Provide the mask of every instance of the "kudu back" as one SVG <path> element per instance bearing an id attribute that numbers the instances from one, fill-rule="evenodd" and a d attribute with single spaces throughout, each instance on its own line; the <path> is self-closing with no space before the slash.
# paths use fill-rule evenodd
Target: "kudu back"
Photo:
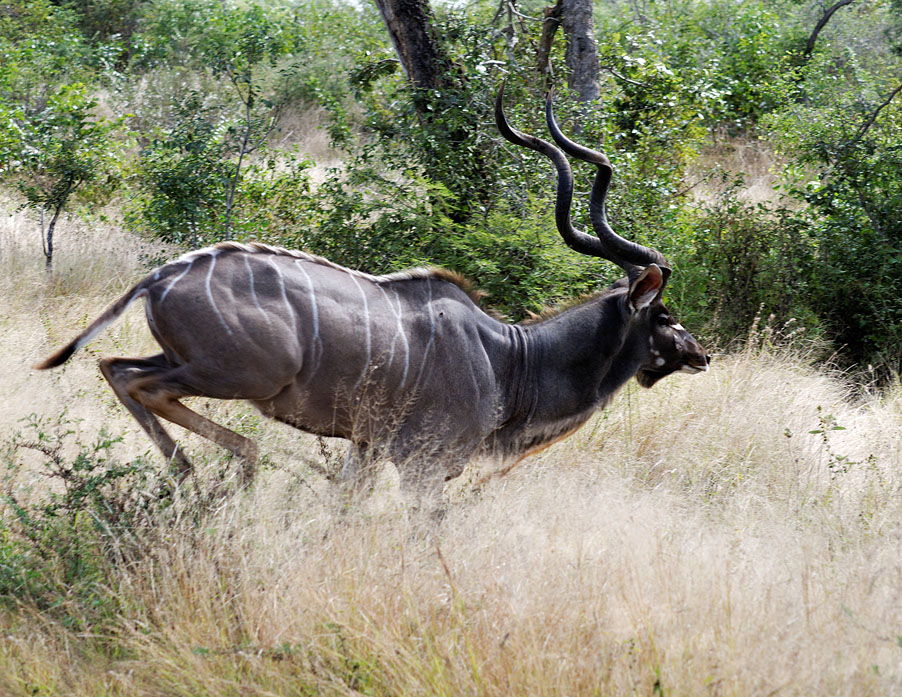
<path id="1" fill-rule="evenodd" d="M 512 143 L 538 151 L 553 161 L 557 174 L 556 225 L 565 242 L 577 252 L 607 259 L 623 267 L 627 277 L 589 300 L 534 323 L 508 324 L 483 313 L 460 277 L 440 269 L 416 269 L 380 277 L 351 270 L 310 254 L 265 245 L 227 242 L 186 254 L 154 271 L 114 303 L 71 342 L 34 367 L 44 369 L 61 365 L 137 300 L 144 299 L 148 327 L 163 351 L 147 358 L 102 358 L 99 368 L 116 394 L 182 478 L 191 470 L 190 461 L 160 423 L 158 416 L 211 440 L 244 459 L 246 477 L 253 472 L 258 450 L 252 441 L 192 411 L 180 401 L 190 396 L 248 400 L 267 416 L 316 435 L 344 437 L 351 442 L 344 475 L 352 480 L 372 457 L 387 457 L 397 464 L 403 487 L 434 496 L 476 454 L 497 457 L 504 472 L 525 456 L 575 431 L 634 375 L 645 388 L 677 370 L 693 373 L 708 370 L 709 356 L 668 311 L 660 299 L 671 269 L 661 253 L 621 238 L 608 224 L 605 201 L 613 169 L 604 154 L 575 144 L 559 132 L 548 95 L 545 120 L 556 145 L 510 128 L 503 113 L 503 87 L 496 98 L 496 121 L 501 134 Z M 564 152 L 598 167 L 589 203 L 594 235 L 576 229 L 569 218 L 574 178 Z"/>

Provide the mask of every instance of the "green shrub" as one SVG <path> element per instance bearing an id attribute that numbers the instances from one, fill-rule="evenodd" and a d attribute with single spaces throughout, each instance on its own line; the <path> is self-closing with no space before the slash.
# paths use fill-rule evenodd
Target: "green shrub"
<path id="1" fill-rule="evenodd" d="M 191 91 L 185 99 L 175 105 L 175 122 L 172 128 L 162 131 L 142 149 L 137 166 L 137 183 L 142 195 L 137 199 L 126 219 L 130 226 L 157 236 L 167 241 L 188 244 L 194 247 L 219 239 L 227 190 L 232 174 L 232 165 L 226 158 L 229 151 L 224 135 L 223 119 L 219 111 L 205 106 L 202 95 Z"/>
<path id="2" fill-rule="evenodd" d="M 673 253 L 669 256 L 676 270 L 667 291 L 684 322 L 698 333 L 725 343 L 745 339 L 757 316 L 767 318 L 771 325 L 782 326 L 790 323 L 813 334 L 820 333 L 820 322 L 810 309 L 809 301 L 812 290 L 815 246 L 807 216 L 781 204 L 744 202 L 740 197 L 744 184 L 739 180 L 730 183 L 714 201 L 686 214 L 682 222 L 683 232 L 673 236 Z"/>
<path id="3" fill-rule="evenodd" d="M 808 302 L 829 329 L 844 360 L 861 365 L 873 363 L 891 374 L 902 370 L 902 308 L 897 300 L 902 292 L 902 224 L 902 106 L 898 74 L 888 74 L 879 60 L 858 60 L 851 50 L 843 49 L 844 62 L 826 52 L 812 60 L 804 75 L 804 98 L 767 121 L 779 143 L 798 163 L 797 169 L 805 174 L 790 182 L 791 193 L 809 206 L 810 236 L 816 244 Z"/>
<path id="4" fill-rule="evenodd" d="M 65 414 L 54 420 L 28 416 L 24 430 L 7 441 L 2 447 L 3 471 L 2 516 L 0 520 L 0 599 L 11 604 L 24 602 L 57 615 L 62 620 L 77 627 L 111 619 L 118 609 L 118 601 L 111 589 L 113 568 L 138 554 L 147 531 L 150 512 L 161 503 L 155 491 L 160 485 L 144 457 L 122 463 L 113 454 L 122 437 L 112 437 L 102 429 L 94 443 L 86 444 L 78 439 Z M 65 454 L 75 449 L 74 457 Z M 34 465 L 35 454 L 40 464 Z"/>

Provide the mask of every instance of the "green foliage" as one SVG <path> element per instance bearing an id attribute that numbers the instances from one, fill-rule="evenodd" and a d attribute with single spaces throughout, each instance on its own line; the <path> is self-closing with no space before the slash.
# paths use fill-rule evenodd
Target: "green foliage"
<path id="1" fill-rule="evenodd" d="M 295 152 L 268 150 L 263 158 L 259 158 L 248 167 L 240 182 L 238 202 L 234 211 L 232 227 L 237 237 L 248 238 L 268 238 L 279 242 L 288 231 L 311 225 L 311 184 L 308 171 L 313 162 Z"/>
<path id="2" fill-rule="evenodd" d="M 266 152 L 244 170 L 240 182 L 236 182 L 236 165 L 233 158 L 241 146 L 235 137 L 241 133 L 220 107 L 206 106 L 202 94 L 192 91 L 181 101 L 175 104 L 172 127 L 162 131 L 142 149 L 136 169 L 136 179 L 141 195 L 136 198 L 125 219 L 131 227 L 166 240 L 196 247 L 218 241 L 225 237 L 225 212 L 229 210 L 228 199 L 234 185 L 237 192 L 229 226 L 232 235 L 265 237 L 302 222 L 308 213 L 309 182 L 306 171 L 310 163 L 304 158 L 288 152 Z"/>
<path id="3" fill-rule="evenodd" d="M 195 89 L 173 96 L 172 126 L 158 133 L 141 153 L 139 182 L 145 194 L 130 219 L 133 226 L 149 230 L 171 241 L 189 241 L 193 246 L 233 236 L 234 210 L 241 193 L 240 185 L 248 155 L 263 147 L 275 128 L 288 95 L 286 85 L 292 83 L 297 70 L 290 57 L 299 45 L 298 24 L 287 9 L 259 5 L 237 6 L 218 3 L 157 3 L 147 14 L 135 43 L 144 49 L 134 62 L 147 67 L 171 58 L 169 35 L 185 41 L 179 60 L 218 79 L 225 79 L 232 89 L 217 103 L 211 103 Z"/>
<path id="4" fill-rule="evenodd" d="M 9 604 L 27 602 L 53 614 L 76 628 L 110 619 L 119 610 L 115 597 L 105 588 L 113 564 L 127 560 L 138 547 L 147 512 L 160 501 L 151 492 L 153 481 L 148 464 L 141 458 L 124 464 L 113 457 L 113 450 L 122 437 L 112 437 L 102 430 L 96 441 L 87 445 L 74 437 L 73 423 L 64 414 L 53 420 L 32 415 L 26 419 L 25 433 L 16 434 L 3 446 L 3 515 L 0 519 L 0 599 Z"/>
<path id="5" fill-rule="evenodd" d="M 168 241 L 190 244 L 194 247 L 216 239 L 225 205 L 227 187 L 233 173 L 231 164 L 226 158 L 228 151 L 219 114 L 203 105 L 203 96 L 191 91 L 185 100 L 175 104 L 175 124 L 152 140 L 141 152 L 137 170 L 140 188 L 144 194 L 127 217 L 127 221 L 136 228 L 145 230 Z"/>
<path id="6" fill-rule="evenodd" d="M 77 83 L 61 86 L 56 92 L 48 94 L 41 110 L 28 113 L 21 109 L 12 111 L 13 126 L 19 133 L 18 159 L 8 151 L 5 159 L 30 207 L 55 210 L 63 208 L 72 194 L 81 186 L 95 180 L 106 171 L 113 154 L 110 145 L 111 137 L 122 121 L 110 121 L 94 116 L 97 100 L 88 95 L 86 85 Z M 101 178 L 105 188 L 116 184 L 111 176 Z"/>
<path id="7" fill-rule="evenodd" d="M 669 3 L 649 3 L 637 11 L 636 23 L 624 23 L 624 11 L 603 10 L 598 20 L 600 40 L 610 46 L 602 56 L 600 64 L 628 78 L 632 66 L 664 65 L 685 84 L 695 90 L 697 102 L 710 126 L 728 126 L 732 131 L 754 126 L 760 116 L 779 107 L 786 101 L 787 85 L 793 82 L 793 71 L 809 28 L 795 21 L 793 4 L 750 0 L 727 3 L 704 3 L 691 0 L 677 0 Z"/>
<path id="8" fill-rule="evenodd" d="M 899 223 L 902 218 L 902 99 L 896 91 L 900 85 L 898 74 L 884 77 L 880 65 L 857 60 L 837 64 L 835 57 L 823 55 L 808 66 L 802 87 L 806 98 L 770 119 L 769 124 L 785 149 L 794 154 L 807 175 L 790 182 L 792 194 L 810 206 L 810 235 L 817 245 L 808 300 L 813 311 L 822 317 L 848 361 L 863 364 L 869 362 L 894 373 L 902 369 L 902 311 L 897 300 L 902 292 L 902 228 Z"/>
<path id="9" fill-rule="evenodd" d="M 670 256 L 676 270 L 667 290 L 680 308 L 683 321 L 699 333 L 726 340 L 744 338 L 759 316 L 764 316 L 779 327 L 792 323 L 810 330 L 817 330 L 819 324 L 807 305 L 815 281 L 812 277 L 815 249 L 806 218 L 784 205 L 743 202 L 740 197 L 743 181 L 731 181 L 715 201 L 693 212 L 682 222 L 683 232 L 674 236 L 675 253 Z"/>
<path id="10" fill-rule="evenodd" d="M 25 199 L 25 205 L 41 212 L 41 236 L 48 270 L 52 265 L 54 228 L 60 214 L 77 192 L 83 199 L 95 202 L 105 199 L 118 183 L 115 162 L 117 146 L 115 136 L 123 119 L 108 120 L 96 115 L 98 102 L 86 83 L 76 78 L 88 78 L 91 73 L 92 54 L 75 27 L 75 17 L 70 13 L 39 0 L 33 3 L 12 2 L 0 10 L 0 180 L 16 186 Z M 49 225 L 44 226 L 44 213 L 50 213 Z"/>
<path id="11" fill-rule="evenodd" d="M 4 3 L 0 10 L 0 176 L 7 177 L 18 168 L 29 144 L 31 122 L 53 117 L 63 106 L 63 111 L 71 111 L 75 104 L 66 109 L 65 95 L 59 95 L 60 87 L 70 82 L 78 84 L 79 78 L 87 76 L 83 68 L 86 50 L 82 39 L 73 26 L 73 18 L 67 13 L 42 0 L 28 1 Z M 86 88 L 82 84 L 81 95 L 72 94 L 73 89 L 68 90 L 73 100 L 86 99 Z M 56 94 L 56 108 L 48 108 L 48 103 Z"/>
<path id="12" fill-rule="evenodd" d="M 65 9 L 56 6 L 47 0 L 6 0 L 0 7 L 0 82 L 3 86 L 4 97 L 26 102 L 26 108 L 33 107 L 46 88 L 67 78 L 77 80 L 91 61 L 91 52 L 76 25 L 76 17 Z"/>
<path id="13" fill-rule="evenodd" d="M 110 138 L 121 125 L 121 120 L 109 121 L 95 116 L 96 99 L 88 95 L 86 85 L 77 83 L 62 86 L 46 95 L 36 108 L 30 109 L 22 105 L 0 104 L 0 119 L 6 117 L 7 128 L 0 140 L 0 160 L 6 180 L 13 182 L 24 196 L 26 206 L 41 211 L 41 234 L 47 268 L 51 267 L 53 258 L 54 228 L 59 216 L 74 194 L 92 184 L 98 185 L 87 190 L 85 197 L 100 201 L 116 188 L 116 173 L 113 167 L 115 142 Z M 50 215 L 48 227 L 44 227 L 44 212 Z"/>
<path id="14" fill-rule="evenodd" d="M 98 55 L 107 59 L 107 67 L 122 66 L 127 56 L 127 45 L 137 26 L 142 7 L 147 4 L 149 0 L 62 0 L 62 4 L 73 13 L 76 24 L 85 38 L 93 44 L 96 50 L 100 48 Z"/>

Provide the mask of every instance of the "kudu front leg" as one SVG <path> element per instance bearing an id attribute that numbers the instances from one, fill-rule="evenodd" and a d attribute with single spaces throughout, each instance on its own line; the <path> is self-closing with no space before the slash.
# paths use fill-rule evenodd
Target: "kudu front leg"
<path id="1" fill-rule="evenodd" d="M 446 511 L 443 495 L 444 484 L 448 479 L 448 469 L 445 463 L 418 460 L 414 460 L 398 466 L 401 489 L 407 504 L 410 522 L 421 532 L 433 532 L 444 518 Z"/>

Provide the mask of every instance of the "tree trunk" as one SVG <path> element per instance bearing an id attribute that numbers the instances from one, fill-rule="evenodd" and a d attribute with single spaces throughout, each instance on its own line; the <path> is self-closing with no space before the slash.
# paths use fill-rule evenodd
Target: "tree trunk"
<path id="1" fill-rule="evenodd" d="M 432 27 L 432 14 L 427 0 L 375 0 L 383 18 L 393 45 L 406 75 L 412 86 L 422 89 L 439 89 L 443 84 L 450 65 L 441 49 Z"/>
<path id="2" fill-rule="evenodd" d="M 62 205 L 55 208 L 54 213 L 49 223 L 46 231 L 44 248 L 45 258 L 45 269 L 48 273 L 52 271 L 53 264 L 54 238 L 55 225 L 62 210 Z"/>
<path id="3" fill-rule="evenodd" d="M 561 22 L 563 0 L 557 0 L 555 5 L 544 8 L 543 13 L 543 26 L 537 50 L 537 68 L 544 81 L 545 89 L 550 89 L 553 85 L 553 72 L 551 64 L 551 51 L 554 37 Z"/>
<path id="4" fill-rule="evenodd" d="M 571 90 L 576 91 L 580 102 L 596 101 L 600 95 L 598 76 L 599 72 L 598 50 L 594 35 L 594 31 L 591 0 L 562 0 L 562 26 L 567 39 L 567 45 L 565 57 L 568 71 L 568 84 Z"/>
<path id="5" fill-rule="evenodd" d="M 460 103 L 459 98 L 466 88 L 466 76 L 449 58 L 433 27 L 434 18 L 427 0 L 376 0 L 393 45 L 412 90 L 412 104 L 417 113 L 421 129 L 431 136 L 417 147 L 428 154 L 423 160 L 427 171 L 438 181 L 442 182 L 456 197 L 447 212 L 449 218 L 458 223 L 467 221 L 479 204 L 485 206 L 492 196 L 491 184 L 493 177 L 487 169 L 483 151 L 469 147 L 478 131 L 479 125 L 475 120 L 467 122 L 456 118 Z M 455 160 L 453 155 L 457 150 L 463 155 Z"/>

